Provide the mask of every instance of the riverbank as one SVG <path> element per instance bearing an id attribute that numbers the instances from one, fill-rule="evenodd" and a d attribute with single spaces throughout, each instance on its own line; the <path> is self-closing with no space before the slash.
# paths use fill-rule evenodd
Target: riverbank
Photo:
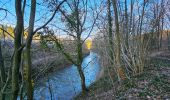
<path id="1" fill-rule="evenodd" d="M 37 83 L 42 82 L 40 81 L 44 79 L 55 72 L 65 69 L 67 67 L 71 67 L 69 66 L 74 65 L 64 57 L 63 57 L 59 59 L 57 56 L 53 55 L 54 56 L 51 56 L 47 57 L 49 56 L 39 59 L 38 61 L 34 61 L 33 66 L 33 71 L 32 69 L 33 75 L 34 76 L 32 76 L 35 82 Z M 87 53 L 83 53 L 83 58 L 89 55 L 89 52 L 85 52 Z M 76 59 L 76 57 L 72 57 L 75 59 Z M 40 60 L 42 61 L 39 61 Z"/>
<path id="2" fill-rule="evenodd" d="M 115 81 L 113 82 L 115 83 L 111 84 L 110 78 L 108 74 L 105 73 L 105 76 L 100 79 L 94 83 L 94 84 L 89 87 L 90 90 L 88 94 L 86 95 L 79 95 L 74 99 L 79 100 L 104 100 L 123 99 L 130 99 L 128 100 L 135 99 L 170 99 L 170 61 L 168 60 L 153 58 L 152 58 L 150 62 L 146 67 L 143 74 L 140 74 L 142 75 L 132 77 L 130 80 L 127 79 L 123 81 L 121 85 Z M 115 90 L 116 88 L 116 92 Z"/>

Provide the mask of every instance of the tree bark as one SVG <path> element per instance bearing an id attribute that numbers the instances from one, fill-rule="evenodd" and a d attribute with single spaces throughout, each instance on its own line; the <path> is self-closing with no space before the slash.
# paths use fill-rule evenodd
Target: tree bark
<path id="1" fill-rule="evenodd" d="M 81 85 L 83 94 L 87 93 L 85 92 L 89 90 L 86 88 L 85 80 L 85 77 L 82 69 L 82 65 L 81 67 L 83 60 L 82 48 L 81 37 L 81 33 L 80 29 L 81 25 L 80 26 L 81 22 L 80 24 L 79 13 L 79 9 L 78 8 L 79 4 L 79 0 L 75 3 L 76 20 L 77 23 L 76 24 L 77 41 L 77 67 L 81 80 Z"/>
<path id="2" fill-rule="evenodd" d="M 128 23 L 128 19 L 127 6 L 127 0 L 125 0 L 125 32 L 126 36 L 125 34 L 126 38 L 125 40 L 127 51 L 126 49 L 126 53 L 129 48 L 129 32 Z"/>
<path id="3" fill-rule="evenodd" d="M 139 32 L 140 39 L 141 41 L 142 28 L 143 23 L 143 19 L 145 11 L 145 7 L 147 2 L 147 0 L 143 0 L 143 1 L 142 14 L 140 19 Z"/>
<path id="4" fill-rule="evenodd" d="M 121 43 L 120 45 L 121 39 L 119 38 L 121 38 L 119 30 L 119 22 L 117 8 L 117 0 L 112 0 L 113 6 L 115 17 L 116 32 L 116 36 L 115 34 L 116 38 L 116 41 L 117 45 L 115 46 L 116 52 L 115 50 L 116 54 L 115 64 L 117 67 L 118 78 L 119 82 L 121 80 L 120 76 L 121 78 L 119 71 L 121 68 L 121 54 L 120 56 L 121 52 Z"/>
<path id="5" fill-rule="evenodd" d="M 111 4 L 110 5 L 110 0 L 108 0 L 107 12 L 108 14 L 108 28 L 109 38 L 109 42 L 110 46 L 109 49 L 111 60 L 110 62 L 112 66 L 113 64 L 114 57 L 113 54 L 113 49 L 114 51 L 113 46 L 113 40 L 112 27 L 112 23 L 111 12 L 110 8 Z"/>
<path id="6" fill-rule="evenodd" d="M 87 93 L 85 92 L 89 90 L 86 88 L 85 79 L 85 77 L 83 72 L 82 67 L 81 65 L 83 60 L 82 51 L 82 46 L 80 38 L 78 39 L 77 48 L 77 54 L 78 52 L 77 62 L 77 64 L 78 62 L 77 67 L 81 80 L 81 85 L 83 94 Z"/>
<path id="7" fill-rule="evenodd" d="M 4 69 L 5 65 L 4 67 L 4 62 L 2 54 L 1 45 L 1 39 L 0 41 L 0 87 L 3 87 L 6 80 L 5 67 Z M 4 100 L 4 96 L 5 97 L 3 92 L 1 88 L 0 91 L 1 91 L 0 94 L 0 99 Z"/>
<path id="8" fill-rule="evenodd" d="M 3 67 L 5 67 L 4 64 L 4 60 L 2 55 L 1 44 L 1 39 L 0 41 L 0 76 L 2 84 L 0 86 L 2 85 L 3 87 L 3 85 L 6 80 L 5 68 Z"/>
<path id="9" fill-rule="evenodd" d="M 23 0 L 15 0 L 15 6 L 17 21 L 14 34 L 15 38 L 14 39 L 14 57 L 12 71 L 12 100 L 17 100 L 19 89 L 19 84 L 18 79 L 19 81 L 19 71 L 21 59 L 21 55 L 22 51 L 21 46 L 21 37 L 22 33 L 23 21 L 23 17 L 21 9 L 22 1 Z"/>
<path id="10" fill-rule="evenodd" d="M 34 32 L 34 24 L 35 18 L 36 4 L 36 0 L 31 0 L 31 9 L 29 22 L 28 35 L 26 42 L 26 47 L 24 52 L 24 56 L 25 60 L 24 66 L 26 70 L 26 84 L 27 90 L 26 90 L 27 92 L 28 100 L 33 100 L 33 89 L 31 75 L 31 68 L 32 64 L 31 59 L 31 51 L 30 53 L 31 45 L 34 33 L 33 30 Z"/>

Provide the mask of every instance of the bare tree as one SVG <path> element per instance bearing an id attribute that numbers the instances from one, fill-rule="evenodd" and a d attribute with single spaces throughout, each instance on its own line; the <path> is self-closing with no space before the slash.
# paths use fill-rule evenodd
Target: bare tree
<path id="1" fill-rule="evenodd" d="M 59 49 L 59 50 L 66 58 L 68 60 L 75 65 L 76 65 L 81 79 L 81 85 L 83 93 L 84 94 L 88 90 L 85 83 L 85 77 L 83 72 L 82 65 L 81 67 L 83 60 L 83 50 L 82 52 L 83 45 L 85 41 L 90 35 L 93 29 L 95 24 L 98 17 L 99 12 L 91 12 L 92 15 L 94 19 L 89 24 L 92 26 L 87 26 L 87 17 L 89 13 L 88 10 L 88 2 L 91 2 L 87 0 L 81 0 L 83 1 L 77 0 L 69 0 L 71 1 L 67 1 L 65 5 L 61 8 L 58 10 L 60 11 L 62 15 L 61 22 L 62 23 L 65 25 L 65 29 L 64 29 L 53 24 L 53 26 L 57 27 L 57 29 L 61 30 L 67 33 L 68 36 L 72 37 L 72 38 L 75 42 L 75 46 L 76 46 L 75 50 L 76 54 L 76 60 L 72 57 L 70 53 L 66 52 L 66 51 L 63 46 L 60 40 L 61 39 L 56 38 L 56 36 L 53 36 L 51 37 L 53 41 L 55 41 L 57 46 Z M 82 37 L 85 32 L 89 33 L 88 34 L 83 40 Z M 67 9 L 63 9 L 65 8 L 66 5 Z M 93 10 L 93 8 L 89 8 L 92 10 Z M 96 17 L 95 15 L 96 13 Z"/>

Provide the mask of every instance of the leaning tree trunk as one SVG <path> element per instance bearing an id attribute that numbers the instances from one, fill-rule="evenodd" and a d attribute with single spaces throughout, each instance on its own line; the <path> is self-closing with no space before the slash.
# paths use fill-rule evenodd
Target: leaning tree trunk
<path id="1" fill-rule="evenodd" d="M 83 93 L 83 94 L 87 93 L 85 92 L 89 90 L 88 89 L 87 90 L 85 82 L 85 78 L 82 68 L 81 64 L 82 65 L 83 58 L 82 53 L 82 46 L 80 38 L 78 39 L 77 48 L 77 54 L 78 52 L 77 61 L 77 67 L 81 80 L 81 85 Z"/>
<path id="2" fill-rule="evenodd" d="M 15 6 L 17 21 L 14 34 L 14 50 L 15 54 L 14 52 L 14 57 L 12 69 L 12 100 L 17 100 L 19 89 L 19 81 L 18 83 L 19 77 L 19 71 L 21 59 L 21 55 L 22 51 L 21 46 L 21 39 L 22 33 L 23 21 L 23 17 L 21 9 L 22 1 L 23 0 L 15 0 Z"/>

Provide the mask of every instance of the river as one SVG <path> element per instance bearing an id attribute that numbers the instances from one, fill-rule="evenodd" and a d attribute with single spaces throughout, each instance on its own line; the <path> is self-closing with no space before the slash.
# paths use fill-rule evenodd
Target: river
<path id="1" fill-rule="evenodd" d="M 36 88 L 35 87 L 34 95 L 34 99 L 37 100 L 51 100 L 51 96 L 52 98 L 52 100 L 68 100 L 72 99 L 81 92 L 81 83 L 80 78 L 78 73 L 77 68 L 75 65 L 71 65 L 73 66 L 67 67 L 54 73 L 47 77 L 47 79 L 43 81 L 41 85 Z M 83 61 L 82 65 L 83 71 L 85 75 L 86 81 L 86 86 L 88 87 L 93 83 L 95 82 L 100 71 L 101 70 L 99 62 L 99 57 L 96 53 L 92 52 L 90 52 L 90 54 L 83 59 Z"/>

